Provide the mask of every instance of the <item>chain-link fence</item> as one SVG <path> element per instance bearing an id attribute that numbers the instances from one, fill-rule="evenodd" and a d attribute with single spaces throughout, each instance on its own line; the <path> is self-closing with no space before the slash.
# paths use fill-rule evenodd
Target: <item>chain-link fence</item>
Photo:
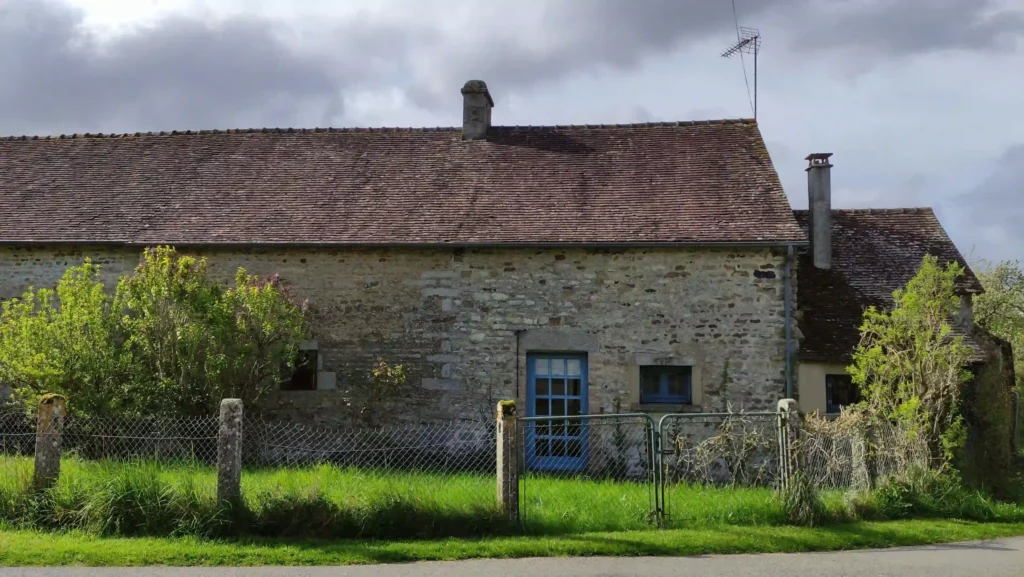
<path id="1" fill-rule="evenodd" d="M 517 488 L 519 518 L 536 527 L 559 525 L 567 530 L 599 530 L 611 527 L 641 527 L 657 518 L 682 522 L 694 515 L 703 487 L 764 488 L 780 486 L 782 462 L 795 463 L 808 474 L 816 487 L 830 489 L 871 486 L 876 480 L 929 464 L 929 449 L 921 438 L 895 423 L 813 418 L 789 420 L 774 412 L 669 414 L 656 422 L 646 414 L 628 414 L 518 418 L 514 429 L 515 463 L 512 486 Z M 499 442 L 495 422 L 464 420 L 370 429 L 329 429 L 247 415 L 240 423 L 241 493 L 252 507 L 300 501 L 338 510 L 386 511 L 397 516 L 403 511 L 442 511 L 453 519 L 469 510 L 497 512 L 496 481 L 505 478 L 497 471 Z M 118 474 L 119 468 L 104 468 L 103 463 L 132 461 L 155 465 L 167 479 L 201 479 L 211 487 L 217 483 L 218 445 L 224 443 L 225 426 L 218 417 L 142 418 L 73 415 L 62 419 L 62 431 L 39 434 L 36 419 L 17 409 L 0 411 L 0 462 L 29 470 L 39 437 L 48 448 L 50 438 L 59 441 L 55 452 L 75 461 L 69 470 L 76 475 Z M 792 431 L 783 422 L 796 423 Z"/>
<path id="2" fill-rule="evenodd" d="M 297 423 L 268 421 L 258 417 L 246 417 L 243 429 L 243 465 L 264 468 L 310 466 L 320 464 L 329 464 L 343 468 L 356 468 L 380 471 L 414 471 L 439 474 L 473 473 L 491 475 L 495 469 L 495 423 L 478 421 L 442 421 L 417 425 L 372 429 L 338 429 L 316 428 Z"/>
<path id="3" fill-rule="evenodd" d="M 867 420 L 863 418 L 839 416 L 828 418 L 809 418 L 803 424 L 801 431 L 800 448 L 802 452 L 803 468 L 817 487 L 827 489 L 866 488 L 885 478 L 898 475 L 912 469 L 923 469 L 929 466 L 930 452 L 924 437 L 916 434 L 906 425 L 882 420 Z"/>
<path id="4" fill-rule="evenodd" d="M 90 460 L 126 461 L 130 460 L 171 461 L 185 461 L 208 465 L 216 464 L 217 455 L 218 417 L 145 418 L 118 416 L 67 416 L 63 421 L 61 440 L 61 453 L 66 457 L 75 457 Z M 34 454 L 37 432 L 37 421 L 20 408 L 0 409 L 0 456 L 30 456 Z"/>
<path id="5" fill-rule="evenodd" d="M 863 485 L 868 482 L 862 474 L 856 462 L 865 458 L 867 448 L 864 436 L 858 433 L 857 429 L 847 426 L 837 419 L 819 418 L 810 418 L 803 423 L 800 442 L 803 453 L 803 467 L 814 486 L 825 489 L 838 489 Z"/>
<path id="6" fill-rule="evenodd" d="M 36 434 L 36 422 L 22 410 L 15 408 L 6 408 L 0 407 L 0 456 L 12 457 L 19 456 L 33 456 Z"/>
<path id="7" fill-rule="evenodd" d="M 145 418 L 98 416 L 92 417 L 70 416 L 65 420 L 62 438 L 62 454 L 90 460 L 124 461 L 181 462 L 211 466 L 216 464 L 217 456 L 218 418 L 214 416 L 163 418 Z"/>
<path id="8" fill-rule="evenodd" d="M 649 416 L 620 414 L 565 417 L 532 417 L 519 419 L 517 423 L 520 452 L 520 516 L 537 524 L 581 521 L 599 511 L 607 519 L 612 518 L 646 522 L 656 509 L 655 485 L 658 462 L 655 450 L 655 424 Z M 595 525 L 587 525 L 588 529 L 600 528 Z"/>
<path id="9" fill-rule="evenodd" d="M 703 413 L 670 414 L 662 417 L 658 427 L 662 457 L 660 499 L 665 516 L 685 515 L 692 493 L 688 489 L 694 485 L 705 485 L 733 487 L 772 487 L 778 480 L 780 454 L 778 416 L 775 412 L 730 412 L 717 414 Z"/>

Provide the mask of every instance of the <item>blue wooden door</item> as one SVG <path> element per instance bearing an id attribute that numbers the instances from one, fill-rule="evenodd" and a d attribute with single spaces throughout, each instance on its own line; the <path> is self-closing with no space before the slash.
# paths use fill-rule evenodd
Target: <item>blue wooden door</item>
<path id="1" fill-rule="evenodd" d="M 525 436 L 527 464 L 530 469 L 556 471 L 581 471 L 585 469 L 587 458 L 586 426 L 582 419 L 573 417 L 587 414 L 587 360 L 585 355 L 567 354 L 530 354 L 528 358 L 527 417 L 564 417 L 531 421 L 525 429 Z"/>

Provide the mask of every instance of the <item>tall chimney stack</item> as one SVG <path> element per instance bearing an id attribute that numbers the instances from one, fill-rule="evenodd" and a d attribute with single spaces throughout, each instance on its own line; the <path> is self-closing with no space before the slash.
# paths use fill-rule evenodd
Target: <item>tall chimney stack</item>
<path id="1" fill-rule="evenodd" d="M 491 110 L 494 104 L 485 82 L 481 80 L 468 80 L 460 91 L 463 95 L 463 140 L 475 140 L 485 138 L 488 130 L 491 125 Z"/>
<path id="2" fill-rule="evenodd" d="M 831 234 L 832 230 L 831 221 L 831 191 L 830 170 L 833 165 L 828 162 L 833 153 L 812 153 L 805 158 L 810 163 L 806 170 L 808 175 L 809 225 L 810 245 L 813 265 L 820 269 L 829 269 L 831 265 Z"/>

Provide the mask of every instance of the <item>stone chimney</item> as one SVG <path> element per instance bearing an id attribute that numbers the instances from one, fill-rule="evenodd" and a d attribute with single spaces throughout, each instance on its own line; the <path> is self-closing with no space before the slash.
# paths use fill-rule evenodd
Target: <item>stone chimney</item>
<path id="1" fill-rule="evenodd" d="M 484 139 L 491 124 L 491 110 L 494 104 L 485 82 L 481 80 L 471 80 L 466 82 L 461 91 L 463 95 L 463 140 L 470 140 Z"/>
<path id="2" fill-rule="evenodd" d="M 832 165 L 829 160 L 833 153 L 814 153 L 805 157 L 809 164 L 807 169 L 808 179 L 809 238 L 813 265 L 820 269 L 829 269 L 831 265 L 831 234 L 832 230 L 831 221 L 831 194 L 830 171 Z"/>

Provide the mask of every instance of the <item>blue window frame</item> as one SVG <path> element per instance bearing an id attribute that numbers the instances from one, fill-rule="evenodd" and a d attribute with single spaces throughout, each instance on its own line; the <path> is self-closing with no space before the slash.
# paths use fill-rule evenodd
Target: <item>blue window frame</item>
<path id="1" fill-rule="evenodd" d="M 692 366 L 640 366 L 640 404 L 692 404 Z"/>
<path id="2" fill-rule="evenodd" d="M 587 359 L 585 355 L 575 354 L 529 354 L 528 358 L 527 417 L 563 417 L 528 422 L 525 431 L 527 467 L 533 470 L 562 471 L 576 472 L 586 469 L 588 446 L 584 419 L 574 418 L 588 413 L 587 388 Z"/>

